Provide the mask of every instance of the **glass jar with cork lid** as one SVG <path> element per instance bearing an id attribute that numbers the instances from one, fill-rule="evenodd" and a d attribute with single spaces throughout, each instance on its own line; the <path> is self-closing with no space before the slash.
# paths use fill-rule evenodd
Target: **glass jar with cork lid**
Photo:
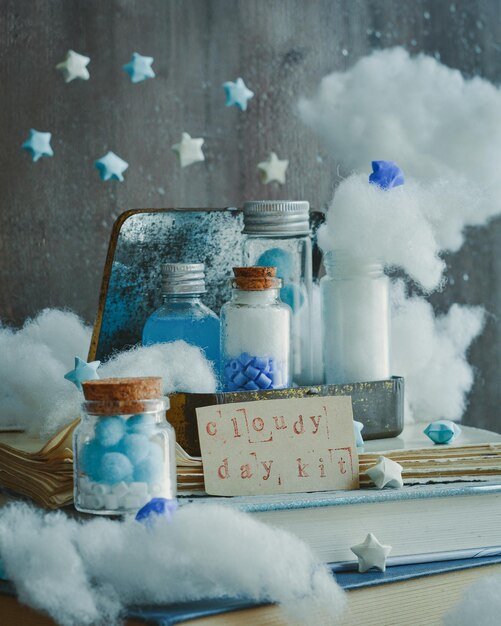
<path id="1" fill-rule="evenodd" d="M 84 396 L 82 419 L 74 434 L 74 494 L 75 508 L 81 512 L 110 515 L 134 513 L 153 498 L 175 499 L 176 492 L 175 434 L 173 427 L 164 419 L 169 400 L 161 396 L 161 378 L 145 377 L 141 378 L 115 378 L 87 381 L 82 384 Z"/>
<path id="2" fill-rule="evenodd" d="M 245 267 L 232 269 L 234 273 L 232 299 L 221 308 L 221 358 L 222 368 L 221 377 L 224 391 L 253 391 L 285 388 L 291 386 L 291 348 L 290 344 L 291 322 L 291 308 L 280 299 L 281 279 L 276 278 L 276 267 Z"/>

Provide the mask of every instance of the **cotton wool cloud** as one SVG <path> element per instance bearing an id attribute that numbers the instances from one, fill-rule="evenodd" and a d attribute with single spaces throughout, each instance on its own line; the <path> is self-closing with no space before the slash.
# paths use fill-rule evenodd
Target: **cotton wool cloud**
<path id="1" fill-rule="evenodd" d="M 467 79 L 457 70 L 445 66 L 435 59 L 423 54 L 412 56 L 401 47 L 376 52 L 361 59 L 346 72 L 335 72 L 323 78 L 317 91 L 312 97 L 302 99 L 299 104 L 299 113 L 303 121 L 316 132 L 346 175 L 366 172 L 372 159 L 384 159 L 396 161 L 407 177 L 432 185 L 433 200 L 429 207 L 428 216 L 440 250 L 456 251 L 462 246 L 464 226 L 481 225 L 501 212 L 501 178 L 498 171 L 501 158 L 501 90 L 486 80 L 478 77 Z"/>
<path id="2" fill-rule="evenodd" d="M 25 323 L 22 329 L 16 331 L 0 326 L 0 381 L 0 428 L 22 428 L 34 434 L 48 435 L 79 416 L 83 395 L 73 384 L 64 379 L 64 374 L 73 368 L 75 355 L 85 359 L 89 349 L 91 330 L 74 313 L 53 309 L 47 309 Z M 178 341 L 173 343 L 134 348 L 117 354 L 114 358 L 101 365 L 98 371 L 101 378 L 120 376 L 161 376 L 163 381 L 163 393 L 167 395 L 176 391 L 210 393 L 216 390 L 216 377 L 212 366 L 199 348 Z"/>
<path id="3" fill-rule="evenodd" d="M 78 521 L 61 513 L 45 514 L 24 504 L 14 504 L 4 510 L 0 519 L 0 553 L 7 574 L 15 587 L 21 602 L 49 614 L 60 626 L 118 625 L 128 605 L 155 605 L 214 597 L 243 596 L 253 600 L 280 604 L 290 624 L 307 624 L 311 626 L 333 626 L 338 624 L 345 605 L 345 596 L 326 566 L 317 561 L 308 546 L 289 533 L 263 524 L 251 516 L 223 506 L 195 504 L 184 505 L 175 513 L 171 522 L 160 517 L 152 526 L 146 526 L 129 518 L 124 521 L 101 519 Z"/>

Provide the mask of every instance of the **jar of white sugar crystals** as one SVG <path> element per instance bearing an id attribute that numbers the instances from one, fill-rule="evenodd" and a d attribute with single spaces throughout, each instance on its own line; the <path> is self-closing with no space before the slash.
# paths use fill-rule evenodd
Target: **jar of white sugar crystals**
<path id="1" fill-rule="evenodd" d="M 175 499 L 176 491 L 175 434 L 165 417 L 169 399 L 161 397 L 161 378 L 115 378 L 87 381 L 82 384 L 85 399 L 81 421 L 74 433 L 74 494 L 75 508 L 82 512 L 109 515 L 134 513 L 153 498 Z"/>
<path id="2" fill-rule="evenodd" d="M 234 274 L 232 299 L 221 308 L 221 358 L 222 368 L 221 377 L 224 391 L 253 391 L 285 388 L 291 385 L 291 350 L 290 343 L 291 321 L 291 308 L 280 300 L 281 279 L 276 278 L 276 267 L 247 267 L 233 269 Z"/>
<path id="3" fill-rule="evenodd" d="M 390 326 L 389 281 L 382 264 L 374 259 L 356 257 L 346 251 L 332 251 L 324 255 L 326 274 L 321 280 L 321 289 L 325 375 L 327 384 L 338 384 L 382 380 L 390 378 Z"/>
<path id="4" fill-rule="evenodd" d="M 282 279 L 283 283 L 280 293 L 281 300 L 292 308 L 291 329 L 291 356 L 292 378 L 297 385 L 309 385 L 318 383 L 318 367 L 315 367 L 315 358 L 312 337 L 312 317 L 311 313 L 313 284 L 312 277 L 312 246 L 310 224 L 309 205 L 308 201 L 270 200 L 247 201 L 243 207 L 244 226 L 243 259 L 246 266 L 277 266 L 277 277 Z"/>

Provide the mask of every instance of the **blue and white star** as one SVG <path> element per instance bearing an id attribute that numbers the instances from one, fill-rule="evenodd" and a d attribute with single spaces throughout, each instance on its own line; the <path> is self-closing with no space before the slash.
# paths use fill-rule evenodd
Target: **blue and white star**
<path id="1" fill-rule="evenodd" d="M 75 384 L 75 385 L 81 392 L 82 388 L 82 382 L 89 380 L 100 379 L 96 369 L 100 366 L 100 361 L 96 361 L 88 363 L 78 357 L 75 357 L 75 368 L 64 375 L 65 379 Z"/>
<path id="2" fill-rule="evenodd" d="M 204 138 L 193 138 L 187 133 L 183 131 L 181 142 L 172 146 L 172 150 L 178 153 L 181 167 L 183 168 L 197 162 L 204 161 L 205 157 L 202 150 L 202 146 L 204 142 Z"/>
<path id="3" fill-rule="evenodd" d="M 124 181 L 123 173 L 128 167 L 128 163 L 110 150 L 105 156 L 95 161 L 95 166 L 99 171 L 102 180 L 107 181 L 111 179 L 115 179 L 120 181 Z"/>
<path id="4" fill-rule="evenodd" d="M 53 151 L 50 145 L 51 137 L 51 133 L 47 132 L 40 132 L 30 128 L 29 138 L 22 144 L 22 148 L 28 150 L 32 153 L 32 159 L 35 163 L 43 156 L 53 156 Z"/>
<path id="5" fill-rule="evenodd" d="M 56 65 L 56 69 L 62 72 L 65 82 L 68 83 L 75 79 L 88 80 L 90 76 L 86 66 L 90 63 L 90 58 L 77 53 L 72 50 L 69 50 L 64 61 Z"/>
<path id="6" fill-rule="evenodd" d="M 238 106 L 242 111 L 246 111 L 248 102 L 255 94 L 247 88 L 242 78 L 239 77 L 235 82 L 228 81 L 223 84 L 223 86 L 226 96 L 226 106 Z"/>
<path id="7" fill-rule="evenodd" d="M 140 55 L 139 53 L 134 52 L 131 61 L 123 66 L 123 70 L 130 76 L 132 83 L 137 83 L 145 80 L 149 78 L 154 78 L 155 74 L 151 66 L 155 58 Z"/>
<path id="8" fill-rule="evenodd" d="M 354 433 L 355 437 L 356 447 L 364 447 L 364 441 L 361 432 L 364 428 L 364 424 L 355 420 L 353 420 L 354 429 Z"/>

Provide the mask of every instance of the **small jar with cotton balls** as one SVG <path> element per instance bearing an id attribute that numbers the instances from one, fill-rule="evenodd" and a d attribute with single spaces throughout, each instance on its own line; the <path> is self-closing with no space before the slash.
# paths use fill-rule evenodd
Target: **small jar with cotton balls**
<path id="1" fill-rule="evenodd" d="M 283 283 L 276 275 L 277 267 L 243 267 L 233 269 L 235 277 L 232 282 L 232 299 L 221 308 L 221 354 L 223 390 L 229 392 L 256 391 L 287 388 L 291 385 L 291 307 L 280 300 L 280 291 Z"/>
<path id="2" fill-rule="evenodd" d="M 86 513 L 108 515 L 134 514 L 153 498 L 176 499 L 175 432 L 165 417 L 168 406 L 168 399 L 161 396 L 161 378 L 145 377 L 141 378 L 113 378 L 87 381 L 82 384 L 84 395 L 82 418 L 74 433 L 74 503 L 77 510 Z"/>
<path id="3" fill-rule="evenodd" d="M 312 321 L 312 245 L 310 224 L 309 205 L 308 201 L 272 200 L 245 201 L 243 208 L 244 227 L 243 256 L 244 264 L 250 266 L 277 266 L 277 275 L 283 282 L 280 294 L 281 300 L 292 308 L 291 328 L 291 362 L 293 382 L 298 385 L 309 385 L 321 382 L 322 374 L 318 366 L 319 359 L 314 353 Z"/>

